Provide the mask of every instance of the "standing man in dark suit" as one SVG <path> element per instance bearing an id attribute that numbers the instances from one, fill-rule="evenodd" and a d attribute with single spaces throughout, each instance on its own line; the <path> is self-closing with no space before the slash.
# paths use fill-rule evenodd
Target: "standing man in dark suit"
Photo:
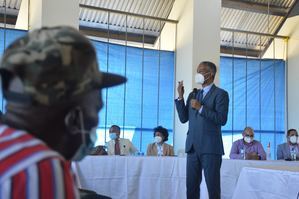
<path id="1" fill-rule="evenodd" d="M 189 121 L 189 125 L 186 142 L 185 151 L 187 154 L 187 178 L 186 182 L 187 188 L 187 198 L 192 199 L 199 198 L 200 194 L 200 185 L 202 178 L 202 170 L 203 168 L 210 199 L 220 199 L 221 190 L 220 189 L 220 169 L 224 152 L 221 131 L 221 126 L 225 125 L 227 121 L 229 98 L 227 92 L 215 86 L 213 82 L 216 74 L 216 67 L 214 63 L 206 61 L 199 64 L 195 78 L 196 83 L 202 85 L 202 89 L 199 90 L 195 89 L 189 95 L 186 102 L 183 97 L 184 93 L 183 81 L 180 81 L 177 89 L 179 96 L 175 101 L 176 106 L 180 121 L 183 123 Z"/>

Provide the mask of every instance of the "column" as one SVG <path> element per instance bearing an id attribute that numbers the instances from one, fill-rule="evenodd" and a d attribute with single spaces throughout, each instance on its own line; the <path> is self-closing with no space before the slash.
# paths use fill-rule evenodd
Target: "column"
<path id="1" fill-rule="evenodd" d="M 42 27 L 49 26 L 47 27 L 62 25 L 67 25 L 72 26 L 78 29 L 79 27 L 79 0 L 62 0 L 64 1 L 58 0 L 22 0 L 22 1 L 19 13 L 16 24 L 16 28 L 19 29 L 30 30 Z M 29 26 L 27 25 L 29 20 Z"/>

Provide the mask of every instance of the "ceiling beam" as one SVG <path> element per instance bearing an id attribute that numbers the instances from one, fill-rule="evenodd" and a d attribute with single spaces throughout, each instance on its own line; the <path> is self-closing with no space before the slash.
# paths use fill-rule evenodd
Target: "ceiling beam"
<path id="1" fill-rule="evenodd" d="M 92 10 L 103 11 L 108 13 L 112 13 L 119 14 L 126 16 L 126 15 L 129 16 L 141 18 L 146 19 L 150 19 L 165 22 L 177 24 L 179 22 L 176 20 L 168 19 L 164 18 L 149 16 L 150 15 L 145 15 L 133 13 L 117 10 L 105 8 L 99 7 L 88 5 L 83 4 L 79 4 L 80 8 L 83 8 Z"/>
<path id="2" fill-rule="evenodd" d="M 149 44 L 154 44 L 157 38 L 156 36 L 139 34 L 133 33 L 126 33 L 121 31 L 109 30 L 109 34 L 107 30 L 108 29 L 95 28 L 84 26 L 80 26 L 79 28 L 80 32 L 84 34 L 85 35 L 103 38 L 106 38 L 120 40 L 126 41 L 125 40 L 132 42 L 136 42 L 143 43 L 143 42 Z"/>
<path id="3" fill-rule="evenodd" d="M 3 13 L 0 13 L 0 23 L 5 23 L 6 21 L 6 24 L 15 25 L 17 20 L 17 16 L 15 15 L 6 15 L 6 18 L 5 18 Z"/>
<path id="4" fill-rule="evenodd" d="M 279 25 L 276 29 L 274 35 L 277 35 L 282 27 L 289 16 L 293 9 L 295 9 L 296 4 L 299 3 L 296 1 L 298 0 L 294 1 L 290 8 L 288 12 L 281 22 L 280 23 Z M 274 39 L 275 38 L 271 38 L 268 42 L 261 55 L 264 56 L 264 55 L 270 46 Z"/>
<path id="5" fill-rule="evenodd" d="M 258 13 L 264 14 L 268 14 L 268 5 L 266 4 L 259 3 L 246 1 L 242 0 L 222 0 L 222 7 L 236 9 L 241 10 Z M 269 14 L 272 15 L 279 16 L 283 17 L 287 15 L 289 10 L 288 8 L 279 7 L 279 6 L 270 5 L 269 8 Z"/>
<path id="6" fill-rule="evenodd" d="M 240 48 L 234 47 L 234 48 L 230 46 L 221 46 L 220 51 L 220 52 L 224 54 L 237 55 L 242 56 L 253 57 L 257 58 L 261 56 L 260 55 L 262 51 L 258 50 L 250 49 Z"/>

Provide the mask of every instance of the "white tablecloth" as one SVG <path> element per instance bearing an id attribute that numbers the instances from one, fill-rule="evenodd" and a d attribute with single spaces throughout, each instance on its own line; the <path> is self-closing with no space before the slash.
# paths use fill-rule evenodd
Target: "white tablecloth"
<path id="1" fill-rule="evenodd" d="M 284 171 L 278 170 L 274 170 L 254 168 L 247 168 L 243 168 L 238 181 L 236 188 L 234 192 L 233 199 L 252 199 L 256 198 L 261 199 L 297 199 L 299 195 L 299 172 Z"/>
<path id="2" fill-rule="evenodd" d="M 164 199 L 182 199 L 186 198 L 186 158 L 178 157 L 155 157 L 113 156 L 89 156 L 75 166 L 75 171 L 77 174 L 82 188 L 93 190 L 100 194 L 106 195 L 116 199 L 136 199 L 140 198 L 145 199 L 159 198 Z M 273 161 L 257 161 L 235 160 L 227 160 L 223 159 L 221 170 L 221 197 L 224 199 L 231 199 L 234 193 L 242 167 L 254 167 L 289 170 L 299 170 L 299 162 Z M 202 183 L 201 198 L 208 198 L 205 183 Z"/>

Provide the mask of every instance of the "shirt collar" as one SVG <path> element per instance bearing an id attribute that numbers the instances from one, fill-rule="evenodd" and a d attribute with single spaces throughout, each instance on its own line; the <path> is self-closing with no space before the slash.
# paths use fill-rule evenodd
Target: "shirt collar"
<path id="1" fill-rule="evenodd" d="M 211 88 L 214 84 L 212 83 L 208 85 L 203 88 L 203 92 L 206 93 L 208 93 Z"/>
<path id="2" fill-rule="evenodd" d="M 163 141 L 160 145 L 160 143 L 154 143 L 158 146 L 162 146 L 164 143 Z"/>

